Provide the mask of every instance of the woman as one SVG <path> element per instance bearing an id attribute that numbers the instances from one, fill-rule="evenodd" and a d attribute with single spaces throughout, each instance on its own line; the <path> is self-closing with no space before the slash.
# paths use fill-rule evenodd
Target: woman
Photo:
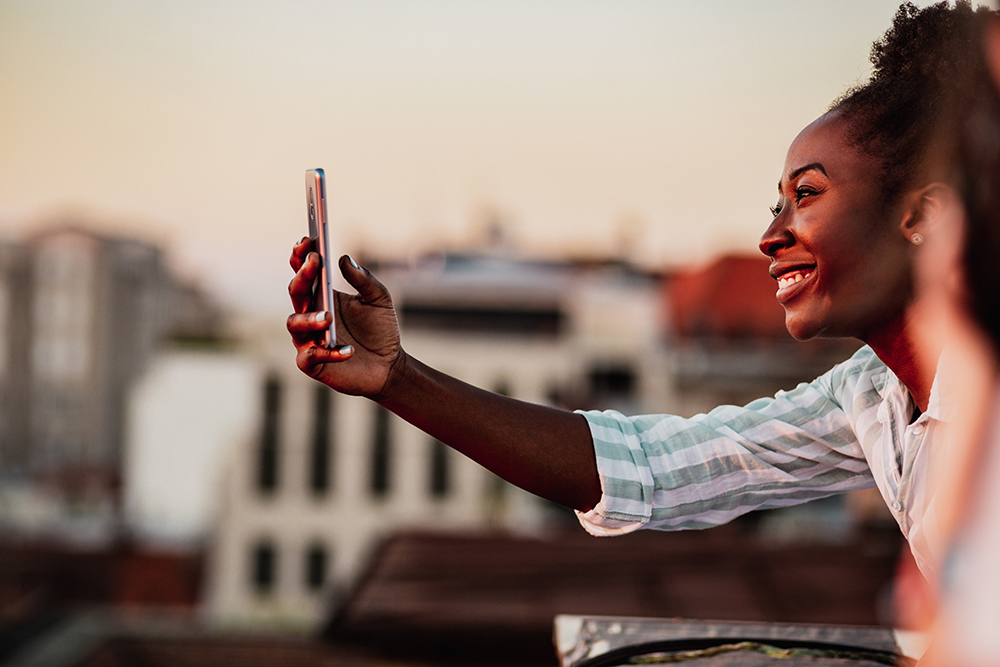
<path id="1" fill-rule="evenodd" d="M 912 272 L 915 250 L 942 205 L 945 189 L 925 170 L 928 132 L 941 112 L 937 94 L 945 82 L 936 73 L 956 55 L 951 43 L 970 8 L 937 6 L 920 11 L 904 4 L 884 38 L 873 47 L 873 79 L 849 93 L 799 134 L 789 149 L 779 183 L 779 201 L 759 247 L 769 258 L 788 327 L 794 337 L 850 336 L 868 343 L 853 357 L 813 382 L 742 407 L 725 406 L 688 420 L 669 415 L 629 417 L 613 412 L 572 413 L 491 394 L 433 370 L 404 352 L 389 292 L 370 274 L 347 257 L 340 259 L 340 270 L 358 295 L 338 294 L 337 339 L 348 343 L 330 351 L 318 345 L 317 334 L 330 324 L 329 313 L 312 313 L 312 293 L 320 264 L 307 239 L 294 246 L 291 263 L 296 275 L 288 286 L 295 312 L 288 320 L 300 370 L 340 392 L 366 396 L 523 489 L 576 509 L 585 527 L 594 534 L 615 534 L 642 528 L 697 528 L 720 523 L 754 509 L 787 505 L 876 484 L 907 537 L 923 572 L 933 572 L 939 555 L 925 477 L 940 417 L 932 387 L 934 366 L 920 363 L 911 333 L 915 315 Z"/>

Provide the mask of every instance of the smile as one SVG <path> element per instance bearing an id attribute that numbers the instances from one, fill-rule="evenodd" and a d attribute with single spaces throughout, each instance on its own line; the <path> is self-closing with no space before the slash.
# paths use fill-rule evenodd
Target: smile
<path id="1" fill-rule="evenodd" d="M 803 282 L 813 275 L 815 267 L 809 267 L 800 269 L 793 270 L 776 277 L 778 285 L 776 296 L 780 303 L 784 304 L 797 294 L 800 290 L 804 288 Z"/>
<path id="2" fill-rule="evenodd" d="M 781 276 L 777 279 L 778 285 L 778 289 L 781 290 L 794 284 L 800 282 L 811 274 L 813 270 L 799 270 L 790 272 Z"/>

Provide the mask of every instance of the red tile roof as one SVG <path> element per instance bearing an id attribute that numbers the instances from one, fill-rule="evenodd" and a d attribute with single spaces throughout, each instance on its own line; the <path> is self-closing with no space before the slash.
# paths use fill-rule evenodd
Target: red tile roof
<path id="1" fill-rule="evenodd" d="M 689 337 L 790 339 L 784 325 L 784 311 L 775 298 L 776 283 L 768 273 L 769 260 L 762 256 L 740 255 L 724 255 L 705 265 L 681 269 L 669 283 L 666 296 L 675 336 Z"/>

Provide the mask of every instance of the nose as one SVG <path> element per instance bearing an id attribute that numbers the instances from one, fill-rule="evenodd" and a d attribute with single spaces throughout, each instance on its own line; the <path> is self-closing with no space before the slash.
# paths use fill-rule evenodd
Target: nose
<path id="1" fill-rule="evenodd" d="M 765 231 L 761 237 L 759 244 L 759 250 L 765 255 L 773 258 L 778 251 L 783 248 L 791 247 L 795 242 L 794 236 L 786 224 L 786 214 L 780 211 Z"/>

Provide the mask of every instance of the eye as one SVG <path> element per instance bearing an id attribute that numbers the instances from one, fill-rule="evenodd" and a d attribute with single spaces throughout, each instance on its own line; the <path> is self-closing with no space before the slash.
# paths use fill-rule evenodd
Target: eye
<path id="1" fill-rule="evenodd" d="M 816 190 L 810 187 L 800 187 L 795 190 L 795 198 L 797 203 L 801 201 L 804 198 L 812 195 L 819 194 Z"/>
<path id="2" fill-rule="evenodd" d="M 775 219 L 780 213 L 782 209 L 781 203 L 779 202 L 769 208 L 770 212 Z"/>

